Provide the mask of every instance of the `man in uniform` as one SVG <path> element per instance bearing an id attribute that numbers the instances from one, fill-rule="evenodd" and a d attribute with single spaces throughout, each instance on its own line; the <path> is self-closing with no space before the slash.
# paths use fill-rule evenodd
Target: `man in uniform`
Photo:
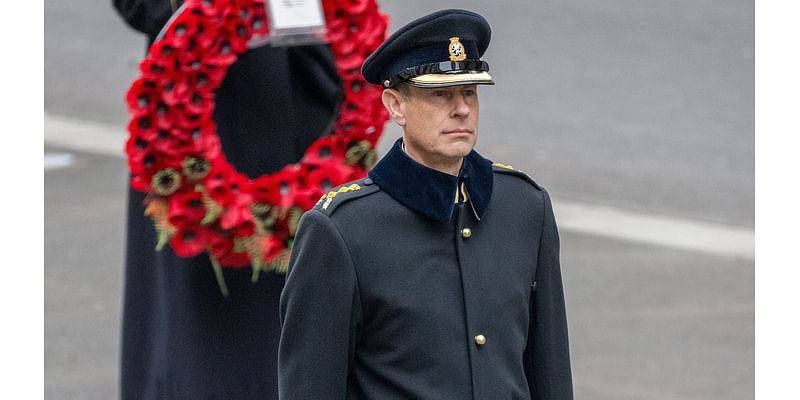
<path id="1" fill-rule="evenodd" d="M 393 120 L 403 128 L 403 136 L 365 178 L 330 191 L 303 218 L 296 237 L 286 284 L 281 299 L 282 334 L 279 347 L 279 395 L 281 399 L 572 399 L 572 389 L 565 310 L 559 261 L 559 239 L 548 193 L 528 176 L 505 165 L 491 163 L 473 150 L 478 132 L 478 84 L 493 84 L 487 63 L 480 60 L 489 43 L 491 30 L 483 16 L 464 10 L 443 10 L 416 20 L 396 31 L 364 64 L 362 71 L 367 81 L 384 86 L 383 101 Z"/>

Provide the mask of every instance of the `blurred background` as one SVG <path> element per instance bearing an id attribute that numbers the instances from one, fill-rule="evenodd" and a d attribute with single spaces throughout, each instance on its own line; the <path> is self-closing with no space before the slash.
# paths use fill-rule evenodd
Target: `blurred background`
<path id="1" fill-rule="evenodd" d="M 526 171 L 551 192 L 562 237 L 562 255 L 576 399 L 750 399 L 754 397 L 754 4 L 744 0 L 642 0 L 432 1 L 378 1 L 391 20 L 391 31 L 417 17 L 441 8 L 466 8 L 483 14 L 493 26 L 492 44 L 485 56 L 498 85 L 480 88 L 481 116 L 478 152 L 491 159 Z M 123 149 L 128 118 L 124 97 L 146 49 L 144 36 L 127 28 L 108 2 L 92 0 L 45 0 L 45 394 L 47 399 L 111 399 L 117 396 L 127 174 Z M 389 125 L 379 145 L 384 151 L 402 132 Z"/>

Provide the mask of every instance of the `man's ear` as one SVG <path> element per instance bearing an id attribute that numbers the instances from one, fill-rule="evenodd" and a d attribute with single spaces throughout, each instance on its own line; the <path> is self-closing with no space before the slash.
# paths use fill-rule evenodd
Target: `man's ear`
<path id="1" fill-rule="evenodd" d="M 406 123 L 403 104 L 404 99 L 403 94 L 396 89 L 389 88 L 382 91 L 382 101 L 385 107 L 388 111 L 392 120 L 400 126 L 403 127 Z"/>

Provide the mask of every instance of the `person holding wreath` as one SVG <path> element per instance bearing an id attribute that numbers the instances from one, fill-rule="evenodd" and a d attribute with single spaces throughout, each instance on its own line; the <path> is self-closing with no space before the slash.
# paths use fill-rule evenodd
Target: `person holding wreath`
<path id="1" fill-rule="evenodd" d="M 278 273 L 262 273 L 256 283 L 251 283 L 252 269 L 223 269 L 229 296 L 223 296 L 207 254 L 186 258 L 178 256 L 169 246 L 156 252 L 157 233 L 151 220 L 145 216 L 145 193 L 130 189 L 128 196 L 128 206 L 121 350 L 120 392 L 122 400 L 187 399 L 277 399 L 277 349 L 280 332 L 277 302 L 286 277 Z M 225 155 L 234 166 L 251 178 L 277 171 L 288 164 L 297 162 L 312 142 L 332 129 L 343 94 L 331 49 L 325 44 L 288 47 L 261 46 L 244 53 L 230 68 L 220 89 L 216 92 L 214 118 Z M 121 17 L 133 28 L 145 34 L 150 44 L 154 41 L 180 3 L 167 0 L 114 0 L 113 4 Z"/>

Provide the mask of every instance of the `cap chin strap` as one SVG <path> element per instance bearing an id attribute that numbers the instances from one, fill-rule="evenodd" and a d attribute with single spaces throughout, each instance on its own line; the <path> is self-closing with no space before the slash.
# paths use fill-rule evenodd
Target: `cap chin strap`
<path id="1" fill-rule="evenodd" d="M 454 74 L 476 72 L 489 72 L 489 64 L 481 60 L 464 60 L 462 61 L 446 61 L 427 64 L 408 68 L 383 81 L 384 88 L 392 87 L 401 82 L 407 81 L 412 78 L 423 75 L 436 74 Z"/>

